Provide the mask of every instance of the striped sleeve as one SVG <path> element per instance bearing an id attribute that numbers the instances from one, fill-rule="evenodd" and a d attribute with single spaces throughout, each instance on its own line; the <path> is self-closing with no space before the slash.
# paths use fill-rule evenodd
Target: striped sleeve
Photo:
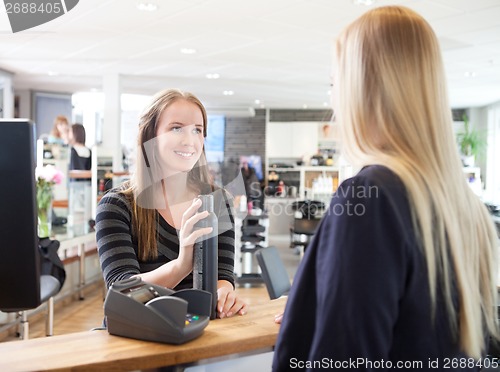
<path id="1" fill-rule="evenodd" d="M 234 260 L 235 252 L 235 241 L 234 218 L 232 204 L 232 200 L 227 192 L 223 191 L 223 197 L 220 204 L 221 207 L 218 214 L 219 220 L 218 251 L 218 280 L 228 280 L 235 288 Z"/>
<path id="2" fill-rule="evenodd" d="M 218 236 L 218 280 L 228 280 L 235 288 L 234 267 L 234 255 L 235 235 L 234 228 L 223 233 Z"/>
<path id="3" fill-rule="evenodd" d="M 126 199 L 122 194 L 114 192 L 108 192 L 101 200 L 98 205 L 96 213 L 96 238 L 101 268 L 106 285 L 109 288 L 113 282 L 125 279 L 140 273 L 140 268 L 137 257 L 137 253 L 134 247 L 132 239 L 131 215 L 130 206 Z"/>

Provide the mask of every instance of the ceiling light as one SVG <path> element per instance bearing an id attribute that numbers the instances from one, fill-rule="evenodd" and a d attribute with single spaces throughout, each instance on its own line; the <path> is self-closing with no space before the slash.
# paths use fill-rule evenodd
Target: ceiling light
<path id="1" fill-rule="evenodd" d="M 257 99 L 254 101 L 256 105 L 258 105 L 262 102 L 258 99 Z"/>
<path id="2" fill-rule="evenodd" d="M 330 106 L 329 105 L 327 102 L 323 102 L 323 106 L 326 107 Z"/>
<path id="3" fill-rule="evenodd" d="M 60 74 L 57 72 L 53 71 L 49 71 L 47 74 L 50 76 L 57 76 Z"/>
<path id="4" fill-rule="evenodd" d="M 376 0 L 353 0 L 353 3 L 356 5 L 362 5 L 369 6 L 376 2 L 374 1 Z"/>
<path id="5" fill-rule="evenodd" d="M 328 95 L 331 95 L 331 90 L 329 90 L 325 93 Z"/>
<path id="6" fill-rule="evenodd" d="M 464 77 L 469 78 L 475 78 L 476 76 L 476 72 L 468 72 L 468 71 L 464 73 Z"/>
<path id="7" fill-rule="evenodd" d="M 192 54 L 196 53 L 196 49 L 192 48 L 182 48 L 181 51 L 181 53 L 186 54 Z"/>
<path id="8" fill-rule="evenodd" d="M 217 79 L 221 76 L 219 74 L 215 73 L 208 73 L 207 75 L 206 73 L 206 78 L 209 79 Z"/>
<path id="9" fill-rule="evenodd" d="M 156 11 L 158 8 L 156 4 L 148 3 L 143 3 L 145 2 L 137 4 L 137 8 L 141 11 L 150 11 L 148 12 Z"/>
<path id="10" fill-rule="evenodd" d="M 307 109 L 308 107 L 307 103 L 306 105 L 305 103 L 303 106 L 303 109 Z"/>
<path id="11" fill-rule="evenodd" d="M 234 95 L 234 91 L 230 90 L 224 90 L 223 93 L 223 95 L 230 96 Z"/>

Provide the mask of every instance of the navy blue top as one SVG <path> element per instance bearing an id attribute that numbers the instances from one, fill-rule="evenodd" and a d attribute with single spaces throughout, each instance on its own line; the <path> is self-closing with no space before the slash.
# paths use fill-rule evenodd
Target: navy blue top
<path id="1" fill-rule="evenodd" d="M 333 197 L 327 214 L 323 219 L 313 240 L 308 247 L 293 282 L 276 346 L 272 371 L 297 369 L 348 368 L 358 371 L 378 371 L 396 367 L 403 363 L 422 363 L 404 365 L 404 369 L 427 370 L 479 370 L 479 368 L 451 368 L 469 361 L 460 351 L 457 338 L 452 334 L 448 317 L 439 287 L 434 321 L 433 322 L 425 256 L 416 242 L 406 190 L 398 176 L 384 166 L 370 166 L 364 168 L 354 177 L 343 182 Z"/>

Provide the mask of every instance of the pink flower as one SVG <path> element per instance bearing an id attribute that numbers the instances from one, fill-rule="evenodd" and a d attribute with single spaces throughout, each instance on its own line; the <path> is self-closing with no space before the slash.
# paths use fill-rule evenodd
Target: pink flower
<path id="1" fill-rule="evenodd" d="M 60 184 L 62 181 L 64 176 L 63 173 L 52 165 L 47 165 L 41 168 L 37 167 L 35 171 L 35 175 L 37 180 L 40 181 L 44 181 L 48 183 L 55 184 Z"/>

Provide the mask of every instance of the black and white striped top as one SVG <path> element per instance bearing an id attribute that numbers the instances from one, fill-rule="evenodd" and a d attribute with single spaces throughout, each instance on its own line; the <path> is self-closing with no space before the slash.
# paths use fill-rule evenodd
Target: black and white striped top
<path id="1" fill-rule="evenodd" d="M 157 212 L 158 252 L 157 259 L 145 262 L 138 259 L 138 250 L 137 237 L 133 231 L 131 206 L 129 200 L 118 190 L 111 190 L 99 202 L 96 215 L 96 238 L 101 267 L 107 287 L 116 281 L 125 279 L 137 274 L 151 271 L 177 258 L 179 253 L 179 241 L 176 229 L 167 223 Z M 234 285 L 234 250 L 235 236 L 233 223 L 230 229 L 218 235 L 218 279 L 228 281 Z M 177 285 L 175 289 L 193 288 L 193 276 L 190 274 Z"/>

